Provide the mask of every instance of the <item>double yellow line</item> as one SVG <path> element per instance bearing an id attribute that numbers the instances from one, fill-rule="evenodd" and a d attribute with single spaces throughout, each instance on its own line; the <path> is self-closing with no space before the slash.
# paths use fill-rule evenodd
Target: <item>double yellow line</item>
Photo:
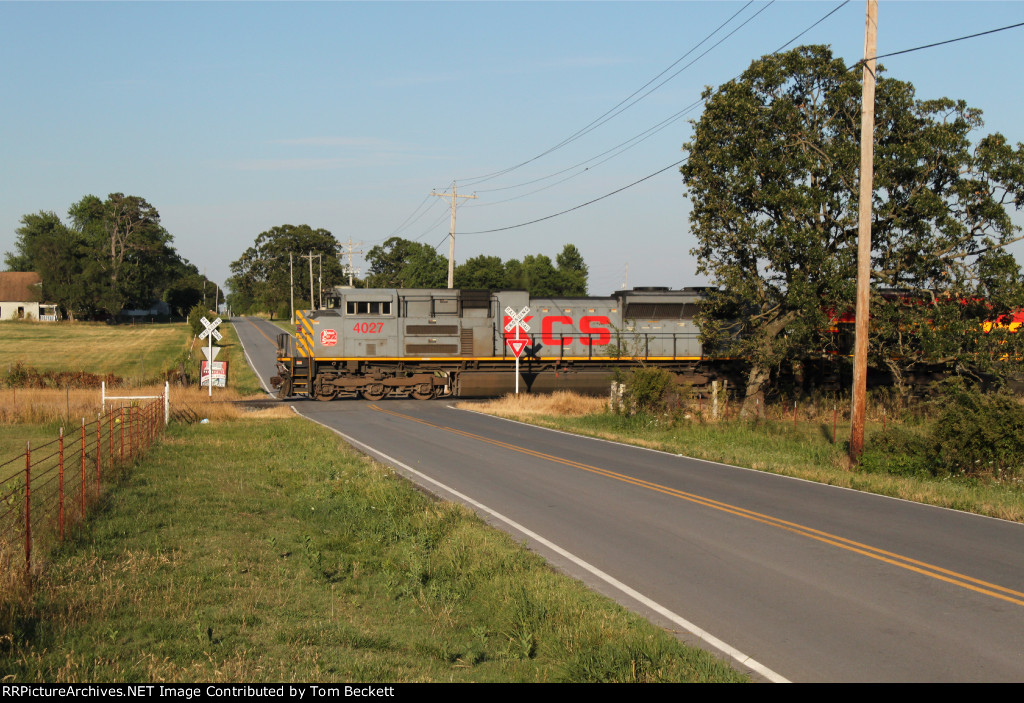
<path id="1" fill-rule="evenodd" d="M 371 405 L 373 410 L 540 459 L 560 464 L 664 494 L 706 507 L 765 524 L 926 576 L 1024 607 L 1024 593 L 918 560 L 820 530 L 727 503 L 591 465 L 538 451 L 457 429 L 439 425 L 417 418 Z"/>

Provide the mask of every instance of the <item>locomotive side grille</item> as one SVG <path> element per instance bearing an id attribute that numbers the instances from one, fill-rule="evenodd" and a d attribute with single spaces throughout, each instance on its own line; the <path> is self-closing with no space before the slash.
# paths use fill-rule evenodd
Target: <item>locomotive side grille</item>
<path id="1" fill-rule="evenodd" d="M 459 349 L 458 345 L 452 344 L 406 344 L 406 354 L 426 354 L 449 353 L 458 353 Z"/>
<path id="2" fill-rule="evenodd" d="M 469 328 L 464 328 L 461 332 L 460 342 L 461 348 L 461 354 L 464 356 L 474 356 L 474 333 L 473 328 Z"/>
<path id="3" fill-rule="evenodd" d="M 411 324 L 406 326 L 406 335 L 425 335 L 432 336 L 436 335 L 443 336 L 454 336 L 460 333 L 457 325 L 419 325 Z"/>
<path id="4" fill-rule="evenodd" d="M 460 294 L 463 309 L 488 309 L 490 301 L 490 292 L 487 290 L 469 290 L 463 289 Z"/>
<path id="5" fill-rule="evenodd" d="M 624 317 L 631 319 L 674 319 L 685 317 L 684 313 L 684 309 L 690 307 L 697 308 L 692 304 L 687 305 L 680 303 L 627 303 Z"/>

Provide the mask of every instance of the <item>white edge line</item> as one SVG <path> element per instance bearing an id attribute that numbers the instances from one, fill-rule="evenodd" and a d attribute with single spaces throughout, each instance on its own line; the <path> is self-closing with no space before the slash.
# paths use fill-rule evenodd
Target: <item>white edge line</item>
<path id="1" fill-rule="evenodd" d="M 522 525 L 485 505 L 388 455 L 313 418 L 303 415 L 307 419 L 328 429 L 354 445 L 392 465 L 404 470 L 456 497 L 462 501 L 502 522 L 572 562 L 621 592 L 676 624 L 705 643 L 774 683 L 791 683 L 787 679 L 670 610 L 580 558 Z"/>
<path id="2" fill-rule="evenodd" d="M 239 342 L 243 348 L 243 353 L 250 367 L 260 384 L 267 394 L 273 396 L 273 392 L 267 387 L 255 365 L 249 356 L 241 337 L 236 328 L 235 332 L 239 339 Z M 245 317 L 241 318 L 251 323 L 255 328 L 255 323 Z M 229 323 L 232 323 L 229 318 Z"/>
<path id="3" fill-rule="evenodd" d="M 845 486 L 841 486 L 771 471 L 739 466 L 649 447 L 557 429 L 467 408 L 458 407 L 450 402 L 445 406 L 452 410 L 471 413 L 529 427 L 594 441 L 608 443 L 623 447 L 627 447 L 722 467 L 811 484 L 825 488 L 854 492 L 863 496 L 891 500 L 927 508 L 953 512 L 961 516 L 987 519 L 1024 527 L 1024 523 L 997 517 L 908 499 Z"/>

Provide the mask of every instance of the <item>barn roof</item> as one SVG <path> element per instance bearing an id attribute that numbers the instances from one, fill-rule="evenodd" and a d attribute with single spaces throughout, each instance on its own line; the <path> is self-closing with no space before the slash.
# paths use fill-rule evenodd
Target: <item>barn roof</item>
<path id="1" fill-rule="evenodd" d="M 0 272 L 0 301 L 19 302 L 37 301 L 39 297 L 39 287 L 42 282 L 41 277 L 36 272 Z"/>

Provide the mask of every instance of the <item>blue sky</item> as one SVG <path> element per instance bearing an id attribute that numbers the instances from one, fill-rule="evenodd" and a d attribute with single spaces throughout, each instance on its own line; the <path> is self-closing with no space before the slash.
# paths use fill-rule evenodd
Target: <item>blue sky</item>
<path id="1" fill-rule="evenodd" d="M 568 241 L 579 246 L 591 268 L 590 292 L 605 295 L 621 285 L 628 261 L 630 285 L 699 285 L 687 220 L 689 210 L 677 168 L 579 211 L 498 234 L 467 234 L 538 219 L 604 195 L 679 160 L 698 109 L 619 156 L 546 190 L 526 195 L 581 169 L 528 186 L 508 188 L 561 171 L 617 146 L 695 102 L 704 85 L 717 85 L 741 73 L 751 61 L 778 48 L 841 3 L 756 1 L 711 41 L 717 40 L 760 11 L 730 38 L 642 101 L 573 143 L 504 175 L 471 186 L 472 179 L 532 159 L 594 120 L 656 76 L 744 6 L 744 2 L 118 2 L 0 2 L 0 251 L 10 251 L 21 215 L 46 209 L 62 214 L 83 195 L 119 192 L 143 196 L 158 209 L 181 254 L 223 283 L 230 263 L 263 231 L 275 225 L 306 223 L 370 247 L 391 235 L 414 213 L 426 212 L 398 234 L 434 245 L 444 241 L 448 230 L 447 202 L 428 194 L 460 181 L 459 191 L 479 195 L 458 210 L 457 262 L 482 253 L 508 258 L 543 252 L 553 257 Z M 888 75 L 915 83 L 919 98 L 958 97 L 985 112 L 985 133 L 1000 131 L 1014 143 L 1022 141 L 1023 28 L 884 60 Z M 879 54 L 1024 21 L 1023 2 L 882 2 L 879 20 Z M 851 64 L 862 57 L 865 2 L 853 0 L 801 38 L 798 43 L 826 43 Z"/>

